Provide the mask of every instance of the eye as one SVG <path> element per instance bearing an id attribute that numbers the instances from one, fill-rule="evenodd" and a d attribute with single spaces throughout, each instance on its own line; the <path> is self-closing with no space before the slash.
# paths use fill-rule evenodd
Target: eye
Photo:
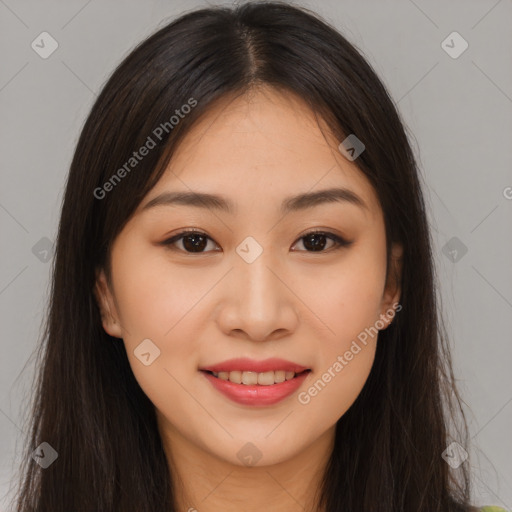
<path id="1" fill-rule="evenodd" d="M 209 252 L 204 250 L 207 246 L 209 240 L 214 242 L 206 233 L 195 230 L 187 230 L 179 233 L 169 239 L 162 242 L 161 245 L 167 246 L 173 250 L 179 250 L 183 252 L 194 253 L 198 253 Z M 309 248 L 305 252 L 324 252 L 327 238 L 331 240 L 334 244 L 327 250 L 334 250 L 349 246 L 354 242 L 345 240 L 345 239 L 333 233 L 319 230 L 315 230 L 307 233 L 298 239 L 303 240 L 304 247 Z M 178 242 L 182 242 L 182 248 L 171 247 Z"/>
<path id="2" fill-rule="evenodd" d="M 326 239 L 331 239 L 335 244 L 328 249 L 335 250 L 350 246 L 353 242 L 345 240 L 345 239 L 333 233 L 319 230 L 313 230 L 300 237 L 299 240 L 303 240 L 304 247 L 310 247 L 311 251 L 306 252 L 329 252 L 324 250 L 326 243 Z"/>
<path id="3" fill-rule="evenodd" d="M 162 245 L 169 246 L 173 250 L 183 250 L 172 247 L 176 242 L 181 241 L 183 242 L 183 246 L 185 250 L 184 252 L 199 253 L 204 252 L 203 250 L 207 245 L 207 240 L 212 240 L 209 236 L 202 232 L 194 230 L 188 230 L 181 232 L 169 239 L 162 242 Z"/>

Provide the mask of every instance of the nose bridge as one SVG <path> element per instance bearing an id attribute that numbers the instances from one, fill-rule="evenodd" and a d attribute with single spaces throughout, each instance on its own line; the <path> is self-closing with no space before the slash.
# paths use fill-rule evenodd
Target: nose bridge
<path id="1" fill-rule="evenodd" d="M 224 303 L 223 312 L 220 316 L 221 327 L 227 332 L 232 330 L 243 331 L 253 340 L 264 340 L 275 331 L 289 331 L 294 329 L 297 318 L 292 302 L 293 296 L 281 280 L 286 281 L 285 277 L 279 275 L 283 273 L 282 266 L 278 264 L 278 259 L 271 249 L 258 248 L 250 239 L 245 246 L 243 242 L 237 249 L 234 261 L 234 267 L 231 275 L 234 282 L 229 288 L 231 296 Z"/>
<path id="2" fill-rule="evenodd" d="M 281 286 L 283 286 L 274 274 L 279 272 L 276 263 L 275 255 L 272 254 L 271 248 L 262 249 L 261 253 L 253 259 L 246 259 L 243 255 L 239 257 L 235 265 L 235 278 L 237 281 L 237 292 L 238 296 L 242 301 L 240 305 L 246 307 L 256 315 L 259 311 L 266 314 L 270 313 L 267 308 L 270 310 L 275 307 L 283 291 Z M 251 247 L 249 242 L 249 251 L 255 251 L 257 248 Z M 245 246 L 241 245 L 236 252 L 242 251 Z"/>

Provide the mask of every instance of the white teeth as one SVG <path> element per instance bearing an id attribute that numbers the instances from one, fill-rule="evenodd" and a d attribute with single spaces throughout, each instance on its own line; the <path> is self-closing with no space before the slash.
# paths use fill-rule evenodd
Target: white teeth
<path id="1" fill-rule="evenodd" d="M 259 373 L 248 371 L 212 372 L 214 376 L 222 380 L 229 380 L 229 381 L 237 384 L 254 385 L 258 384 L 261 385 L 272 385 L 276 383 L 281 383 L 286 380 L 290 380 L 296 376 L 295 372 L 280 370 L 278 371 L 272 371 Z"/>

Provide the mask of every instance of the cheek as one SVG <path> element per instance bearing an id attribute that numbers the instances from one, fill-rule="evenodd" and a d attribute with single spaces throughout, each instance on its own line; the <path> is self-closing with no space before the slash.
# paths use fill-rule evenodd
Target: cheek
<path id="1" fill-rule="evenodd" d="M 302 395 L 298 397 L 299 401 L 312 415 L 325 424 L 332 424 L 344 414 L 356 399 L 368 378 L 374 361 L 378 331 L 374 324 L 379 318 L 386 266 L 384 240 L 376 240 L 375 244 L 369 244 L 356 250 L 340 264 L 331 268 L 327 274 L 316 274 L 316 287 L 309 283 L 308 305 L 316 314 L 324 325 L 322 338 L 319 339 L 315 377 Z"/>
<path id="2" fill-rule="evenodd" d="M 131 264 L 125 259 L 125 267 L 119 266 L 117 294 L 125 335 L 123 339 L 130 366 L 137 382 L 157 409 L 168 410 L 170 397 L 182 409 L 190 398 L 180 384 L 189 380 L 192 373 L 196 371 L 198 347 L 195 341 L 200 339 L 197 333 L 199 323 L 194 320 L 200 312 L 200 300 L 207 288 L 204 284 L 198 288 L 186 286 L 186 280 L 180 272 L 173 273 L 157 264 Z M 152 361 L 148 366 L 141 361 L 141 343 L 146 339 L 152 340 L 150 344 L 145 341 Z"/>
<path id="3" fill-rule="evenodd" d="M 375 320 L 375 312 L 378 306 L 378 297 L 375 291 L 375 280 L 367 275 L 365 279 L 366 285 L 354 275 L 342 273 L 337 281 L 331 283 L 323 295 L 318 295 L 318 309 L 321 313 L 322 320 L 329 328 L 318 342 L 317 357 L 313 375 L 305 389 L 298 394 L 297 399 L 302 411 L 301 427 L 306 431 L 317 432 L 319 425 L 324 429 L 335 424 L 348 410 L 358 397 L 368 378 L 375 358 L 377 335 L 371 328 Z"/>
<path id="4" fill-rule="evenodd" d="M 203 281 L 194 286 L 183 271 L 173 270 L 165 261 L 135 252 L 131 255 L 126 251 L 114 264 L 116 271 L 114 284 L 118 305 L 119 314 L 124 333 L 123 340 L 131 368 L 138 383 L 153 403 L 158 403 L 161 398 L 181 394 L 180 388 L 172 376 L 182 383 L 195 368 L 198 348 L 194 340 L 201 339 L 197 334 L 199 324 L 196 320 L 201 308 L 201 298 L 209 288 Z M 152 344 L 145 343 L 149 346 L 150 360 L 157 354 L 153 362 L 146 366 L 137 356 L 141 353 L 139 348 L 145 339 L 150 339 Z"/>
<path id="5" fill-rule="evenodd" d="M 140 338 L 152 338 L 164 340 L 172 335 L 173 331 L 181 329 L 180 320 L 187 315 L 201 299 L 207 289 L 204 282 L 198 282 L 196 286 L 187 276 L 187 271 L 174 268 L 154 250 L 146 254 L 134 251 L 132 255 L 126 253 L 118 262 L 115 289 L 122 323 L 131 339 Z"/>
<path id="6" fill-rule="evenodd" d="M 320 424 L 324 429 L 335 424 L 348 410 L 358 397 L 368 378 L 373 364 L 375 353 L 375 344 L 364 346 L 360 344 L 359 348 L 352 346 L 352 350 L 334 354 L 329 361 L 317 374 L 309 384 L 297 397 L 298 402 L 303 409 L 303 419 L 301 428 L 314 432 Z M 347 359 L 347 353 L 351 354 L 351 360 Z"/>
<path id="7" fill-rule="evenodd" d="M 324 339 L 331 342 L 332 349 L 342 350 L 363 331 L 373 325 L 379 319 L 380 309 L 385 278 L 385 254 L 376 248 L 372 250 L 360 251 L 354 253 L 339 264 L 319 271 L 315 274 L 309 275 L 306 281 L 302 281 L 301 294 L 307 298 L 307 304 L 310 309 L 323 324 Z"/>
<path id="8" fill-rule="evenodd" d="M 369 244 L 353 255 L 329 281 L 323 294 L 318 293 L 318 310 L 324 315 L 322 319 L 334 333 L 325 336 L 316 379 L 302 397 L 302 403 L 326 423 L 334 423 L 348 410 L 360 393 L 370 373 L 374 360 L 378 335 L 375 323 L 379 318 L 386 269 L 385 250 L 385 240 L 376 238 L 374 244 Z"/>

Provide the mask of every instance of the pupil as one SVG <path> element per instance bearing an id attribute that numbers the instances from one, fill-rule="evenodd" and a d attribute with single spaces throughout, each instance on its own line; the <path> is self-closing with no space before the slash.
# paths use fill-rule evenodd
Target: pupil
<path id="1" fill-rule="evenodd" d="M 186 250 L 190 250 L 190 252 L 201 252 L 206 246 L 206 237 L 198 234 L 188 234 L 183 239 L 183 244 Z M 186 242 L 190 240 L 194 240 L 191 245 Z"/>
<path id="2" fill-rule="evenodd" d="M 312 250 L 315 251 L 322 251 L 325 246 L 325 240 L 326 236 L 322 234 L 315 233 L 315 234 L 308 235 L 305 237 L 304 246 L 307 248 L 308 243 L 306 242 L 312 241 Z M 316 242 L 314 241 L 317 237 L 321 239 L 323 243 L 319 243 L 318 240 Z"/>

